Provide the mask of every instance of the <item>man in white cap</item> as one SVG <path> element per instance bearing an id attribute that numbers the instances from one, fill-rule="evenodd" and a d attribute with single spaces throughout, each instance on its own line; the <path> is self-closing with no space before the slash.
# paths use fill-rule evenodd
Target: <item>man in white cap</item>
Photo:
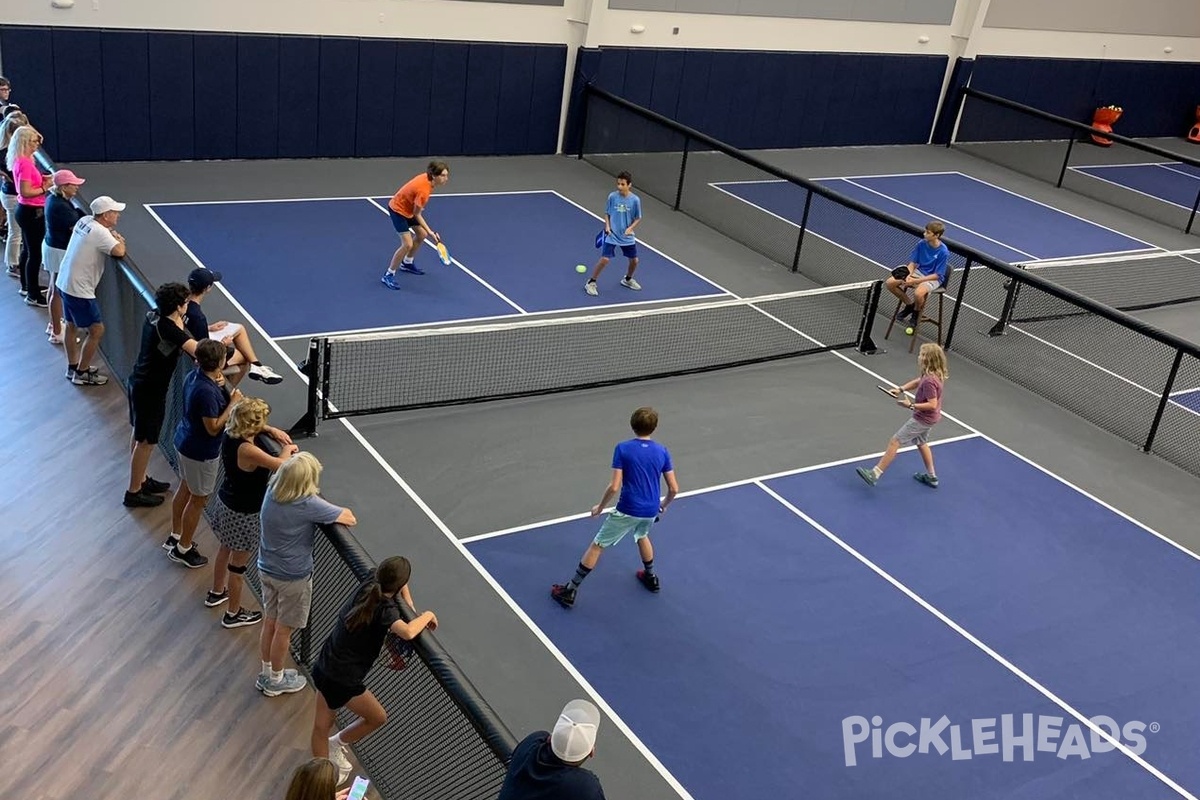
<path id="1" fill-rule="evenodd" d="M 538 731 L 527 736 L 514 750 L 505 780 L 497 800 L 604 800 L 604 794 L 597 776 L 581 765 L 594 754 L 600 714 L 596 706 L 586 700 L 575 699 L 564 707 L 552 732 Z"/>
<path id="2" fill-rule="evenodd" d="M 82 217 L 74 227 L 59 269 L 56 287 L 62 295 L 64 317 L 66 322 L 64 345 L 67 361 L 66 377 L 76 385 L 104 385 L 108 380 L 91 362 L 95 358 L 104 329 L 99 306 L 96 300 L 96 288 L 100 281 L 108 257 L 121 258 L 126 254 L 125 240 L 115 229 L 125 205 L 108 196 L 99 196 L 90 203 L 91 215 Z M 81 351 L 77 338 L 80 330 L 88 332 Z"/>

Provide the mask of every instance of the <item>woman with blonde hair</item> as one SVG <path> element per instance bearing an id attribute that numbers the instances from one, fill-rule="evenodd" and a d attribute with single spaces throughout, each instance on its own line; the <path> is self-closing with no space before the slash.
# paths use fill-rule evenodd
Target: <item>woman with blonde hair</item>
<path id="1" fill-rule="evenodd" d="M 7 114 L 0 125 L 0 203 L 3 207 L 7 224 L 7 233 L 4 245 L 5 262 L 9 276 L 21 279 L 23 292 L 25 290 L 22 257 L 24 252 L 20 229 L 15 220 L 18 198 L 16 185 L 6 163 L 7 149 L 15 131 L 20 127 L 28 124 L 28 118 L 20 111 L 14 111 Z"/>
<path id="2" fill-rule="evenodd" d="M 337 790 L 338 770 L 327 758 L 314 758 L 297 768 L 293 775 L 284 800 L 346 800 L 351 789 Z"/>
<path id="3" fill-rule="evenodd" d="M 40 284 L 40 275 L 42 264 L 41 244 L 45 236 L 45 225 L 44 208 L 53 177 L 41 173 L 33 157 L 42 142 L 42 135 L 28 124 L 15 129 L 6 152 L 5 165 L 12 175 L 17 191 L 16 222 L 20 229 L 27 256 L 24 260 L 22 273 L 26 304 L 43 308 L 48 306 Z"/>
<path id="4" fill-rule="evenodd" d="M 214 608 L 228 601 L 229 605 L 221 621 L 222 626 L 230 629 L 252 625 L 262 620 L 263 613 L 242 608 L 243 576 L 251 556 L 258 546 L 260 535 L 260 514 L 270 475 L 299 450 L 284 432 L 267 424 L 270 410 L 266 401 L 248 396 L 232 406 L 221 445 L 220 457 L 224 472 L 223 481 L 211 506 L 210 520 L 212 529 L 220 545 L 214 560 L 212 589 L 207 594 L 205 606 Z M 283 444 L 280 456 L 271 455 Z"/>
<path id="5" fill-rule="evenodd" d="M 313 549 L 317 526 L 335 523 L 351 526 L 358 522 L 351 510 L 331 504 L 319 496 L 319 479 L 322 469 L 320 462 L 311 453 L 299 452 L 287 459 L 269 480 L 260 515 L 261 531 L 258 564 L 263 590 L 264 622 L 260 639 L 261 668 L 255 686 L 268 697 L 300 691 L 307 685 L 306 679 L 293 670 L 283 668 L 292 631 L 307 625 L 312 593 Z"/>
<path id="6" fill-rule="evenodd" d="M 940 484 L 935 472 L 932 450 L 927 443 L 931 429 L 941 418 L 943 386 L 949 374 L 944 350 L 937 344 L 929 342 L 922 345 L 918 354 L 919 377 L 889 391 L 900 405 L 913 411 L 912 418 L 905 422 L 889 441 L 886 451 L 874 468 L 858 467 L 855 472 L 868 484 L 874 486 L 895 457 L 900 447 L 915 443 L 927 470 L 913 475 L 915 480 L 934 489 Z M 905 393 L 914 390 L 913 400 L 909 400 Z"/>

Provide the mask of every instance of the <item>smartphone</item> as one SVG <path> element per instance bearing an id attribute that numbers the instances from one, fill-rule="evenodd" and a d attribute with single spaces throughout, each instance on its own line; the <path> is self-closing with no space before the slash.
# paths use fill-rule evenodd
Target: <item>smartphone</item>
<path id="1" fill-rule="evenodd" d="M 366 794 L 369 784 L 369 780 L 360 776 L 356 776 L 347 799 L 348 800 L 363 800 Z"/>

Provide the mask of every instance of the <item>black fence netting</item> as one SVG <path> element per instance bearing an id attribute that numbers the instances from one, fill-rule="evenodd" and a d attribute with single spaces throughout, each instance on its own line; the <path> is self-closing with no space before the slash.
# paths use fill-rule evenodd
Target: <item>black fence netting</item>
<path id="1" fill-rule="evenodd" d="M 1200 400 L 1199 347 L 1081 294 L 1088 286 L 1054 284 L 1054 267 L 1016 267 L 948 238 L 953 270 L 945 292 L 948 316 L 943 333 L 944 345 L 1035 393 L 1196 474 L 1200 474 L 1200 402 L 1192 403 L 1193 389 Z M 579 157 L 613 176 L 624 169 L 634 173 L 637 190 L 663 202 L 774 261 L 824 286 L 882 277 L 882 271 L 905 261 L 920 228 L 782 169 L 606 91 L 588 85 Z M 1078 122 L 1038 119 L 1040 127 L 1029 134 L 1045 138 L 1051 126 L 1091 130 Z M 1156 305 L 1187 298 L 1154 295 L 1146 303 Z M 878 313 L 890 315 L 895 306 L 885 294 Z M 1062 149 L 1057 167 L 1044 169 L 1053 181 L 1062 167 Z M 1183 260 L 1173 259 L 1171 269 L 1190 268 Z M 1066 267 L 1056 270 L 1061 277 L 1071 274 Z"/>

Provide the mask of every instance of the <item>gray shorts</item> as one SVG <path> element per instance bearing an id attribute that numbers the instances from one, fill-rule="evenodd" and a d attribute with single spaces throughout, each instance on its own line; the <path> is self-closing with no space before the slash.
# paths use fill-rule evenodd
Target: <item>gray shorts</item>
<path id="1" fill-rule="evenodd" d="M 915 293 L 918 285 L 904 287 L 905 294 L 908 300 L 915 303 L 916 299 Z M 929 287 L 927 291 L 932 291 L 937 288 L 938 283 L 930 281 L 925 284 Z M 931 277 L 918 272 L 914 272 L 911 277 L 916 278 L 924 278 Z"/>
<path id="2" fill-rule="evenodd" d="M 910 418 L 898 430 L 893 437 L 903 446 L 911 444 L 927 444 L 933 425 L 919 421 L 914 418 Z"/>
<path id="3" fill-rule="evenodd" d="M 263 611 L 265 618 L 275 620 L 281 625 L 294 629 L 301 629 L 307 625 L 312 597 L 312 583 L 311 576 L 297 580 L 285 580 L 273 578 L 264 574 L 261 578 L 263 594 Z"/>
<path id="4" fill-rule="evenodd" d="M 181 454 L 177 454 L 181 475 L 191 494 L 199 496 L 208 496 L 215 492 L 220 464 L 220 458 L 203 461 L 199 461 L 188 458 Z"/>

